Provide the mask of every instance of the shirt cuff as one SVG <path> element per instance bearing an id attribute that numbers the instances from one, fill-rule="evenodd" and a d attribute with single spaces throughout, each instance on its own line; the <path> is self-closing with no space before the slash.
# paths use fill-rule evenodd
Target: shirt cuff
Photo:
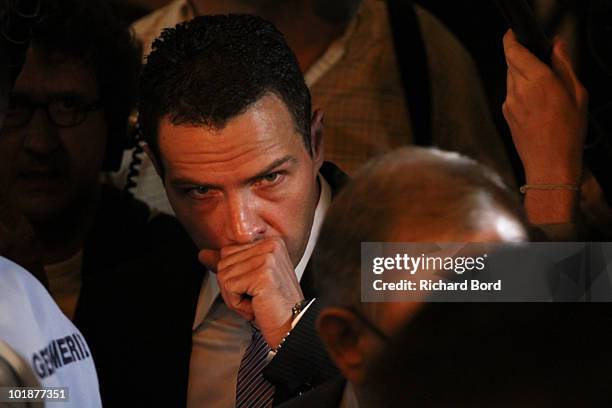
<path id="1" fill-rule="evenodd" d="M 292 330 L 296 327 L 300 320 L 308 309 L 313 303 L 316 299 L 316 298 L 311 299 L 308 303 L 296 317 L 292 322 L 291 325 L 291 330 Z M 266 359 L 268 363 L 275 357 L 276 353 L 276 351 L 272 350 L 270 350 L 268 354 Z M 288 337 L 291 332 L 290 330 L 285 337 L 285 339 Z"/>
<path id="2" fill-rule="evenodd" d="M 297 325 L 302 317 L 308 309 L 316 299 L 316 298 L 311 299 L 308 303 L 302 310 L 295 318 L 292 322 L 291 325 L 291 329 L 293 330 Z"/>

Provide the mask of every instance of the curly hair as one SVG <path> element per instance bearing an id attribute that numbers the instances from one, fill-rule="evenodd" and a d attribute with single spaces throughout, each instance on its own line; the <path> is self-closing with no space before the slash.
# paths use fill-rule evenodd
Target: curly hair
<path id="1" fill-rule="evenodd" d="M 157 140 L 157 129 L 161 119 L 167 115 L 173 124 L 199 125 L 217 129 L 223 128 L 229 120 L 244 112 L 254 103 L 267 94 L 272 93 L 281 99 L 292 116 L 297 132 L 301 134 L 306 147 L 310 152 L 310 134 L 311 100 L 296 58 L 286 43 L 284 37 L 271 23 L 253 15 L 220 15 L 199 17 L 165 30 L 153 44 L 153 49 L 142 72 L 139 88 L 139 120 L 145 139 L 159 159 L 159 148 Z"/>

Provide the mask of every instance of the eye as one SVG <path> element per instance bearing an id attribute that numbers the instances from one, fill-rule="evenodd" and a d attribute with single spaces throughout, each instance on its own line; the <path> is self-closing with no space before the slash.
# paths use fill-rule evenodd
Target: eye
<path id="1" fill-rule="evenodd" d="M 63 98 L 55 102 L 56 108 L 66 110 L 70 110 L 75 109 L 79 107 L 79 103 L 73 98 Z"/>
<path id="2" fill-rule="evenodd" d="M 213 195 L 214 191 L 213 189 L 207 186 L 194 186 L 196 187 L 191 187 L 186 189 L 186 192 L 189 197 L 195 199 L 203 199 L 208 198 Z"/>
<path id="3" fill-rule="evenodd" d="M 278 172 L 272 172 L 267 174 L 263 176 L 254 183 L 255 187 L 266 187 L 273 186 L 277 184 L 281 181 L 282 177 L 282 176 L 281 172 L 276 171 Z"/>
<path id="4" fill-rule="evenodd" d="M 271 183 L 277 180 L 280 176 L 281 175 L 277 172 L 273 172 L 266 175 L 261 179 L 265 181 L 266 182 Z"/>

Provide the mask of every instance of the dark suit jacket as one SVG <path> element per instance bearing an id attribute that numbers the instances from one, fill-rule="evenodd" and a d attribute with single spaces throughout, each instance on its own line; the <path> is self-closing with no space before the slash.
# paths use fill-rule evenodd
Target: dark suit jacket
<path id="1" fill-rule="evenodd" d="M 87 238 L 83 253 L 82 286 L 74 321 L 88 342 L 97 370 L 104 407 L 129 406 L 185 406 L 191 344 L 191 327 L 203 274 L 197 259 L 197 250 L 183 229 L 173 217 L 161 215 L 149 222 L 149 211 L 146 205 L 115 189 L 104 189 L 95 223 Z"/>
<path id="2" fill-rule="evenodd" d="M 319 304 L 316 300 L 309 308 L 288 337 L 277 355 L 264 370 L 263 374 L 276 388 L 274 404 L 278 404 L 300 395 L 322 384 L 339 375 L 338 370 L 330 359 L 316 332 L 315 322 L 320 310 Z M 348 177 L 332 163 L 324 162 L 320 172 L 330 185 L 333 198 L 347 181 Z M 316 291 L 314 287 L 312 265 L 309 261 L 300 283 L 306 299 L 316 298 Z"/>
<path id="3" fill-rule="evenodd" d="M 346 380 L 341 377 L 337 377 L 317 387 L 312 390 L 293 399 L 281 405 L 280 408 L 309 408 L 313 407 L 322 408 L 338 408 L 342 401 Z"/>
<path id="4" fill-rule="evenodd" d="M 148 211 L 134 200 L 115 195 L 102 206 L 94 229 L 87 243 L 84 254 L 83 286 L 74 321 L 88 341 L 97 367 L 104 407 L 129 406 L 157 406 L 180 407 L 186 405 L 190 357 L 192 344 L 192 327 L 199 294 L 205 272 L 197 259 L 198 251 L 180 224 L 173 217 L 159 216 L 147 223 Z M 338 373 L 319 340 L 314 325 L 319 307 L 315 302 L 304 315 L 264 374 L 276 387 L 275 404 L 296 396 L 334 377 Z M 348 177 L 331 163 L 324 163 L 321 172 L 330 185 L 334 196 Z M 301 280 L 302 290 L 307 299 L 315 297 L 311 268 L 309 263 Z"/>

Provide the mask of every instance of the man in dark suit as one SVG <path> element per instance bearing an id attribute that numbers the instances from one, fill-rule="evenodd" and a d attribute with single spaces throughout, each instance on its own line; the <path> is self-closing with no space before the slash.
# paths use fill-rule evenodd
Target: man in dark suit
<path id="1" fill-rule="evenodd" d="M 155 43 L 141 77 L 139 119 L 147 145 L 147 152 L 155 164 L 175 213 L 199 250 L 199 261 L 205 265 L 193 315 L 187 403 L 192 406 L 266 406 L 298 394 L 328 378 L 334 370 L 314 332 L 314 315 L 317 310 L 309 267 L 310 259 L 326 209 L 345 175 L 323 159 L 322 112 L 311 110 L 310 96 L 295 57 L 280 34 L 272 25 L 257 17 L 231 15 L 201 17 L 165 31 Z"/>

